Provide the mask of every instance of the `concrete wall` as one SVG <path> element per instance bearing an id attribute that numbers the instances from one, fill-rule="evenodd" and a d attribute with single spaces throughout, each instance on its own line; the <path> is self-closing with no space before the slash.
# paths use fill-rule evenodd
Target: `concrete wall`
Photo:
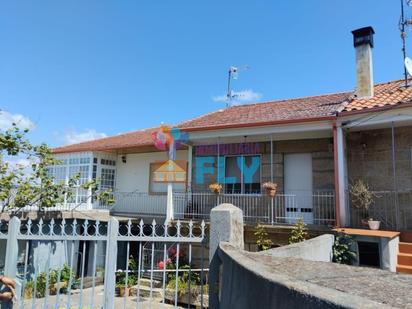
<path id="1" fill-rule="evenodd" d="M 380 237 L 369 236 L 359 235 L 351 235 L 356 243 L 352 249 L 357 253 L 357 259 L 353 265 L 359 265 L 359 251 L 358 242 L 365 242 L 374 243 L 378 244 L 379 248 L 380 268 L 384 270 L 388 270 L 392 272 L 396 272 L 397 261 L 399 249 L 399 236 L 393 237 L 394 238 Z"/>
<path id="2" fill-rule="evenodd" d="M 65 264 L 70 264 L 71 249 L 71 245 L 69 245 L 63 241 L 31 241 L 29 248 L 29 255 L 28 264 L 29 266 L 28 273 L 34 276 L 35 273 L 45 272 L 49 269 L 54 269 L 61 268 Z M 79 244 L 78 240 L 74 244 L 74 248 L 75 252 L 78 252 Z M 75 254 L 74 260 L 76 267 L 74 267 L 75 271 L 77 268 L 77 258 L 78 254 Z"/>
<path id="3" fill-rule="evenodd" d="M 220 307 L 210 307 L 214 308 L 234 308 L 238 309 L 257 308 L 390 308 L 378 300 L 384 299 L 393 304 L 397 302 L 407 304 L 409 300 L 406 292 L 408 288 L 383 271 L 322 262 L 314 262 L 291 258 L 281 258 L 265 256 L 260 253 L 247 253 L 223 242 L 219 248 L 219 257 L 222 262 L 221 275 Z M 388 289 L 395 296 L 390 299 L 385 297 L 379 297 L 382 293 L 383 286 L 388 286 L 388 282 L 379 283 L 378 277 L 393 283 Z"/>
<path id="4" fill-rule="evenodd" d="M 150 152 L 152 153 L 127 154 L 126 159 L 126 163 L 122 163 L 121 155 L 118 156 L 117 165 L 116 190 L 122 192 L 131 192 L 136 191 L 145 192 L 149 192 L 149 185 L 150 163 L 157 161 L 166 161 L 168 158 L 166 152 Z M 187 150 L 179 150 L 176 154 L 177 160 L 183 160 L 187 161 Z"/>
<path id="5" fill-rule="evenodd" d="M 265 229 L 268 234 L 268 239 L 272 240 L 274 247 L 285 246 L 289 244 L 289 237 L 293 226 L 274 226 L 266 225 Z M 244 232 L 245 250 L 252 252 L 259 251 L 256 244 L 257 238 L 254 234 L 256 231 L 256 226 L 249 225 L 245 225 Z M 314 238 L 327 233 L 330 233 L 330 229 L 316 226 L 311 226 L 308 230 L 309 238 Z"/>
<path id="6" fill-rule="evenodd" d="M 289 257 L 300 258 L 305 260 L 316 261 L 331 262 L 333 254 L 332 249 L 334 241 L 334 235 L 329 234 L 325 234 L 302 242 L 268 250 L 262 252 L 262 254 L 277 257 Z"/>

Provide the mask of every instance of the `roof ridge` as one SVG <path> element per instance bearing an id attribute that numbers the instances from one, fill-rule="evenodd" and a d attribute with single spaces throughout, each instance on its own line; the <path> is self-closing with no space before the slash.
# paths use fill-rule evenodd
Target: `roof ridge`
<path id="1" fill-rule="evenodd" d="M 245 104 L 237 105 L 230 107 L 229 108 L 248 106 L 252 106 L 256 105 L 265 104 L 275 103 L 291 101 L 298 100 L 303 100 L 311 98 L 316 98 L 329 96 L 336 95 L 349 94 L 353 92 L 354 91 L 340 91 L 342 92 L 328 93 L 316 95 L 312 95 L 308 96 L 297 97 L 286 99 L 279 99 L 264 101 L 260 102 L 256 102 L 249 104 Z"/>

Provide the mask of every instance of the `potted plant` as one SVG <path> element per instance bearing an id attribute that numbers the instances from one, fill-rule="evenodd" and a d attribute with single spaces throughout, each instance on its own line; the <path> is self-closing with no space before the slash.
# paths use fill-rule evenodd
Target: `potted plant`
<path id="1" fill-rule="evenodd" d="M 96 267 L 96 277 L 103 278 L 104 276 L 104 269 L 101 267 Z"/>
<path id="2" fill-rule="evenodd" d="M 219 195 L 222 189 L 222 185 L 218 183 L 213 183 L 209 185 L 209 187 L 210 191 L 217 195 Z"/>
<path id="3" fill-rule="evenodd" d="M 34 285 L 34 281 L 30 281 L 26 283 L 24 287 L 24 299 L 31 299 L 33 297 Z"/>
<path id="4" fill-rule="evenodd" d="M 372 230 L 379 230 L 380 226 L 380 221 L 376 220 L 372 219 L 374 218 L 369 218 L 368 221 L 369 228 Z"/>
<path id="5" fill-rule="evenodd" d="M 263 182 L 263 187 L 266 191 L 266 193 L 269 197 L 274 198 L 277 192 L 277 184 L 272 182 L 265 182 L 264 184 Z"/>
<path id="6" fill-rule="evenodd" d="M 119 284 L 116 284 L 116 288 L 118 289 L 118 294 L 120 297 L 129 296 L 129 294 L 130 288 L 128 287 L 126 288 L 125 284 L 121 283 L 117 283 Z"/>
<path id="7" fill-rule="evenodd" d="M 363 181 L 364 180 L 359 179 L 353 183 L 350 187 L 350 194 L 353 207 L 359 209 L 364 210 L 367 216 L 367 220 L 362 220 L 363 224 L 367 222 L 371 230 L 375 230 L 379 229 L 380 225 L 380 221 L 376 220 L 369 216 L 369 210 L 373 203 L 376 196 L 370 189 L 368 184 Z"/>

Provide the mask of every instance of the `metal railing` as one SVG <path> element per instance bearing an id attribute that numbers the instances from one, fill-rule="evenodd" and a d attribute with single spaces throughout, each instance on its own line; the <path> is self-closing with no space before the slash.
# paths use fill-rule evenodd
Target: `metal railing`
<path id="1" fill-rule="evenodd" d="M 347 200 L 349 204 L 350 214 L 350 225 L 353 227 L 368 227 L 367 219 L 371 218 L 375 220 L 381 221 L 381 229 L 392 230 L 412 230 L 412 191 L 407 191 L 372 191 L 373 195 L 373 202 L 368 210 L 356 208 L 355 204 L 352 200 L 350 195 L 347 191 Z"/>
<path id="2" fill-rule="evenodd" d="M 71 199 L 67 199 L 63 202 L 50 207 L 39 207 L 38 203 L 20 208 L 14 207 L 8 207 L 8 205 L 13 205 L 12 201 L 14 200 L 17 190 L 12 190 L 8 201 L 4 202 L 0 201 L 0 209 L 3 209 L 3 206 L 7 205 L 4 210 L 5 211 L 14 213 L 19 212 L 24 212 L 41 211 L 45 212 L 68 211 L 76 211 L 99 210 L 109 210 L 113 207 L 110 205 L 106 205 L 100 201 L 96 201 L 92 202 L 92 196 L 80 195 L 80 192 L 84 192 L 84 189 L 79 188 L 75 188 L 73 197 Z"/>
<path id="3" fill-rule="evenodd" d="M 173 198 L 174 215 L 176 219 L 202 219 L 209 220 L 210 212 L 212 208 L 221 203 L 230 203 L 242 209 L 244 216 L 244 221 L 248 223 L 281 224 L 293 224 L 298 219 L 303 219 L 307 224 L 326 225 L 333 225 L 335 221 L 335 195 L 333 191 L 299 191 L 287 194 L 280 192 L 272 199 L 265 194 L 231 194 L 223 193 L 218 195 L 208 192 L 195 192 L 191 193 L 175 192 Z M 144 192 L 113 192 L 114 206 L 105 205 L 98 200 L 93 203 L 93 209 L 110 209 L 114 215 L 123 215 L 164 218 L 166 214 L 167 198 L 166 194 L 151 194 Z M 83 211 L 92 209 L 88 203 L 67 203 L 42 209 L 42 211 Z M 38 211 L 37 206 L 29 206 L 19 211 Z"/>
<path id="4" fill-rule="evenodd" d="M 160 303 L 186 307 L 193 306 L 208 308 L 207 283 L 208 263 L 203 260 L 205 232 L 205 223 L 197 224 L 192 222 L 185 224 L 178 221 L 173 224 L 158 224 L 153 220 L 152 224 L 136 223 L 130 220 L 122 223 L 113 218 L 107 223 L 72 220 L 30 221 L 22 222 L 16 217 L 7 223 L 0 221 L 0 240 L 6 240 L 6 245 L 2 248 L 6 253 L 4 275 L 17 279 L 17 298 L 18 308 L 75 308 L 146 308 L 149 304 L 158 307 Z M 192 257 L 192 245 L 202 250 L 202 261 L 195 266 Z M 143 246 L 149 251 L 149 259 L 145 264 Z M 118 260 L 125 263 L 123 269 L 117 269 Z M 118 248 L 124 248 L 118 256 Z M 99 252 L 105 252 L 101 260 Z"/>
<path id="5" fill-rule="evenodd" d="M 326 225 L 334 225 L 335 221 L 335 195 L 333 191 L 316 191 L 312 192 L 302 191 L 291 194 L 278 193 L 273 199 L 264 194 L 229 194 L 223 193 L 218 195 L 208 192 L 180 193 L 174 193 L 174 209 L 175 217 L 181 219 L 200 219 L 209 220 L 210 212 L 212 208 L 221 203 L 230 203 L 242 209 L 244 217 L 244 221 L 248 223 L 281 224 L 293 224 L 299 219 L 303 219 L 307 224 Z M 164 217 L 166 213 L 166 195 L 153 195 L 146 193 L 116 193 L 115 194 L 116 203 L 112 210 L 112 214 L 125 214 L 137 216 L 153 216 Z"/>
<path id="6" fill-rule="evenodd" d="M 142 216 L 159 217 L 163 217 L 166 215 L 167 195 L 163 194 L 152 194 L 141 192 L 114 192 L 115 205 L 112 209 L 113 213 L 122 214 L 137 214 Z M 179 219 L 179 214 L 183 214 L 186 206 L 186 197 L 184 193 L 174 193 L 173 202 L 175 217 Z"/>

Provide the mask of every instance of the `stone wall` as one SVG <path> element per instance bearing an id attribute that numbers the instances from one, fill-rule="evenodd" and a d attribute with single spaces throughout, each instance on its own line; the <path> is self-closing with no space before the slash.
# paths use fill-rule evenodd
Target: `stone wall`
<path id="1" fill-rule="evenodd" d="M 394 190 L 394 183 L 392 161 L 392 139 L 391 128 L 356 132 L 350 132 L 346 133 L 348 174 L 349 181 L 353 181 L 357 179 L 362 179 L 366 181 L 373 190 L 381 191 L 383 190 L 387 191 Z M 412 185 L 411 151 L 412 149 L 412 127 L 400 127 L 395 129 L 396 184 L 399 190 L 412 190 Z"/>
<path id="2" fill-rule="evenodd" d="M 274 141 L 273 146 L 273 179 L 278 185 L 278 190 L 283 192 L 284 172 L 284 168 L 283 159 L 285 154 L 292 153 L 312 153 L 313 163 L 312 161 L 313 171 L 313 190 L 334 190 L 334 172 L 333 149 L 332 139 L 328 138 L 322 139 L 311 139 L 283 141 Z M 217 163 L 205 165 L 215 172 L 205 175 L 203 184 L 196 183 L 196 156 L 195 149 L 193 155 L 192 176 L 193 174 L 192 188 L 193 192 L 203 192 L 208 191 L 208 185 L 217 181 Z M 261 179 L 262 183 L 271 180 L 271 173 L 270 142 L 262 142 L 260 147 L 261 163 Z M 216 161 L 217 156 L 214 156 Z"/>

